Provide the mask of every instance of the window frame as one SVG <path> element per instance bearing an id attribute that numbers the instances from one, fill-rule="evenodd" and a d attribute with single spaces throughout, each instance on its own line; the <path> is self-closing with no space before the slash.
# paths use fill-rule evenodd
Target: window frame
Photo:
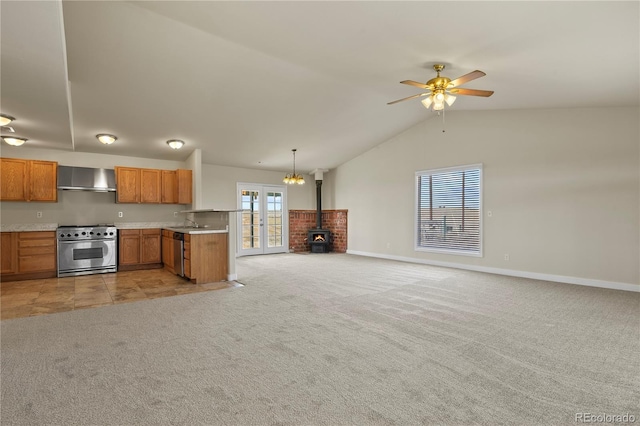
<path id="1" fill-rule="evenodd" d="M 475 257 L 483 257 L 483 218 L 484 214 L 483 207 L 483 199 L 484 187 L 483 183 L 484 175 L 482 163 L 474 164 L 416 171 L 414 179 L 414 220 L 413 224 L 414 244 L 414 251 L 421 252 L 426 252 Z M 472 252 L 461 250 L 424 247 L 419 245 L 419 216 L 420 194 L 420 187 L 419 182 L 421 177 L 425 175 L 431 175 L 461 171 L 466 171 L 468 170 L 479 170 L 479 195 L 478 199 L 479 205 L 479 243 L 478 252 Z"/>

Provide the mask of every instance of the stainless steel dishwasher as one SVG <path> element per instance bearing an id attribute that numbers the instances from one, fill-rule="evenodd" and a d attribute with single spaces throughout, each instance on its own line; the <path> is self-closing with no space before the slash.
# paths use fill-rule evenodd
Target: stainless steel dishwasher
<path id="1" fill-rule="evenodd" d="M 174 269 L 176 274 L 184 278 L 184 233 L 174 232 L 173 237 L 173 256 L 174 254 L 173 263 Z"/>

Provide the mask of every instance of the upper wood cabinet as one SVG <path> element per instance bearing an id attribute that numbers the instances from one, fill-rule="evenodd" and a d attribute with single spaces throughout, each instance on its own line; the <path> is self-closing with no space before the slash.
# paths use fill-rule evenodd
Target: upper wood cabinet
<path id="1" fill-rule="evenodd" d="M 0 201 L 27 201 L 50 202 L 57 202 L 57 162 L 6 158 L 0 158 L 0 181 L 1 185 L 0 194 Z"/>
<path id="2" fill-rule="evenodd" d="M 117 203 L 152 203 L 175 204 L 191 204 L 192 200 L 192 174 L 191 170 L 165 170 L 122 167 L 116 166 L 115 170 L 117 186 Z"/>
<path id="3" fill-rule="evenodd" d="M 177 175 L 177 204 L 192 204 L 192 170 L 179 169 L 176 171 Z"/>
<path id="4" fill-rule="evenodd" d="M 161 202 L 165 204 L 177 204 L 178 198 L 177 171 L 167 170 L 162 170 L 161 179 L 161 184 L 162 188 L 161 195 Z"/>
<path id="5" fill-rule="evenodd" d="M 115 168 L 117 191 L 117 202 L 122 203 L 160 203 L 161 197 L 161 170 L 124 167 L 120 167 L 116 166 Z"/>
<path id="6" fill-rule="evenodd" d="M 161 203 L 161 170 L 151 169 L 141 169 L 140 173 L 141 187 L 140 197 L 141 203 Z"/>
<path id="7" fill-rule="evenodd" d="M 116 193 L 117 197 L 117 202 L 126 203 L 140 203 L 140 170 L 136 168 L 118 167 L 117 165 L 115 168 L 117 191 Z"/>

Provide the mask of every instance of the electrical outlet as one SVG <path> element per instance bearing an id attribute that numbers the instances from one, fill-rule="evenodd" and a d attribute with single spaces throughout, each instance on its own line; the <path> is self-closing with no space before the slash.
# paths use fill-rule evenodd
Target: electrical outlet
<path id="1" fill-rule="evenodd" d="M 487 211 L 487 215 L 488 217 L 492 217 L 492 211 Z"/>
<path id="2" fill-rule="evenodd" d="M 118 212 L 118 217 L 121 218 L 123 217 L 123 212 Z"/>
<path id="3" fill-rule="evenodd" d="M 174 212 L 174 217 L 177 217 L 178 216 L 178 212 Z"/>
<path id="4" fill-rule="evenodd" d="M 386 247 L 388 250 L 391 246 L 392 245 L 388 242 L 387 241 Z"/>
<path id="5" fill-rule="evenodd" d="M 36 213 L 36 217 L 38 218 L 42 218 L 43 215 L 41 211 L 39 211 Z"/>
<path id="6" fill-rule="evenodd" d="M 509 254 L 504 254 L 504 259 L 505 261 L 509 261 L 510 259 L 510 258 Z"/>

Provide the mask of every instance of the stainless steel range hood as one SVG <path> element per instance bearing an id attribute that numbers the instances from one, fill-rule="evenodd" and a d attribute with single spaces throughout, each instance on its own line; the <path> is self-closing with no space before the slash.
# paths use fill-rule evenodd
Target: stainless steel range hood
<path id="1" fill-rule="evenodd" d="M 63 190 L 79 190 L 99 192 L 116 192 L 116 186 L 115 173 L 113 169 L 90 168 L 65 166 L 58 166 L 57 188 Z"/>

